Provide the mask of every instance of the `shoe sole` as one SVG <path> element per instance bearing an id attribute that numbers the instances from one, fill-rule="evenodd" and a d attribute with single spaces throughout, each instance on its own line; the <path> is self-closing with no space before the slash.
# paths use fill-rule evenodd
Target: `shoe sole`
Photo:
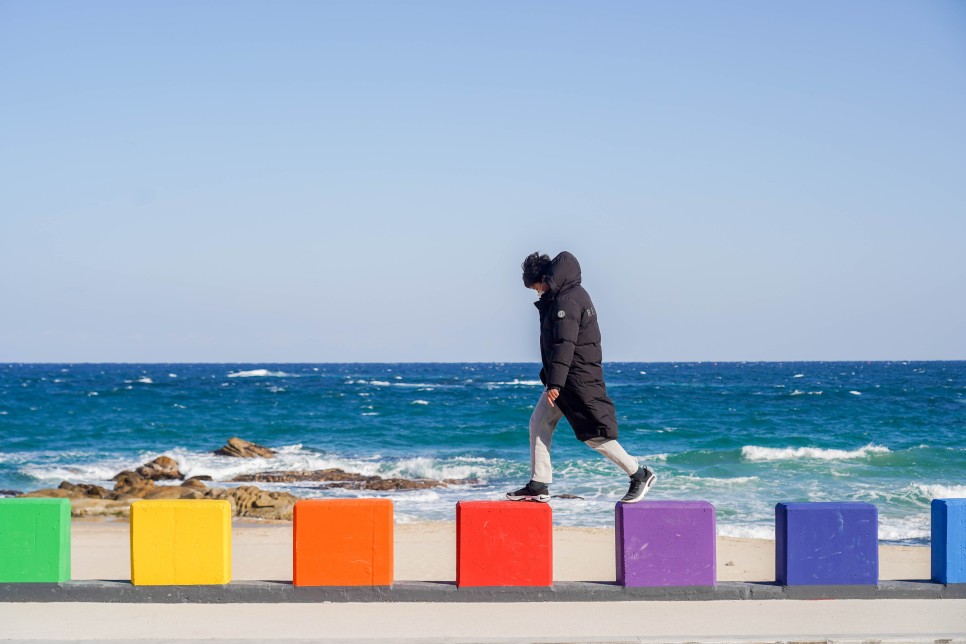
<path id="1" fill-rule="evenodd" d="M 513 501 L 530 501 L 546 503 L 550 500 L 550 496 L 545 494 L 533 496 L 517 496 L 507 493 L 506 496 L 507 499 Z"/>
<path id="2" fill-rule="evenodd" d="M 641 500 L 645 496 L 656 480 L 656 475 L 652 475 L 648 480 L 643 483 L 642 489 L 638 496 L 631 499 L 622 499 L 621 502 L 624 503 L 635 503 Z"/>

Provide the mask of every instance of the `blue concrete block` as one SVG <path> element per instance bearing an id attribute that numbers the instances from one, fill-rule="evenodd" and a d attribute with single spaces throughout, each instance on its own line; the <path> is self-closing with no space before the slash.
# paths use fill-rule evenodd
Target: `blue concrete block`
<path id="1" fill-rule="evenodd" d="M 877 510 L 874 504 L 823 502 L 819 503 L 780 503 L 776 505 L 776 581 L 783 585 L 876 585 L 878 581 L 878 535 Z"/>
<path id="2" fill-rule="evenodd" d="M 966 583 L 966 499 L 934 499 L 931 504 L 931 577 L 933 581 L 946 584 Z"/>

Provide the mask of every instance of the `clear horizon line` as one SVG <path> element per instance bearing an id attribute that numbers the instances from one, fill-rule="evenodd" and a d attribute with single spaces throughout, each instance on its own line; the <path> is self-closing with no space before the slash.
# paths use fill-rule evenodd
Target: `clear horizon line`
<path id="1" fill-rule="evenodd" d="M 392 361 L 368 360 L 340 361 L 173 361 L 169 362 L 149 361 L 26 361 L 0 359 L 0 364 L 13 365 L 313 365 L 336 364 L 379 364 L 396 365 L 421 364 L 516 364 L 539 365 L 541 361 L 499 360 L 484 361 L 474 360 L 454 360 L 448 361 L 428 360 L 424 361 L 414 360 Z M 702 364 L 711 363 L 718 364 L 779 363 L 888 363 L 965 362 L 966 358 L 884 358 L 877 359 L 769 359 L 765 360 L 747 359 L 694 359 L 672 360 L 605 360 L 602 364 L 676 364 L 695 363 Z"/>

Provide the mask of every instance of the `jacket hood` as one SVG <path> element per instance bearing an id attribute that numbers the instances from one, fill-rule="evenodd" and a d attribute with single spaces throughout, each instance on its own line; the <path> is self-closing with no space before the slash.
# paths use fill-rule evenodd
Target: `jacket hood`
<path id="1" fill-rule="evenodd" d="M 555 294 L 569 287 L 580 285 L 581 281 L 581 271 L 580 266 L 576 258 L 570 252 L 564 251 L 556 256 L 552 261 L 550 267 L 545 276 L 544 281 L 548 284 L 550 293 Z"/>

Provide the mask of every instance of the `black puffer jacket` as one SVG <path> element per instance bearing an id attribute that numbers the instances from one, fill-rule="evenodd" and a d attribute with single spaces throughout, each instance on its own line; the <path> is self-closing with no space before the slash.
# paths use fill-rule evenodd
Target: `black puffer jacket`
<path id="1" fill-rule="evenodd" d="M 602 366 L 601 337 L 595 309 L 588 293 L 581 285 L 581 270 L 576 258 L 568 252 L 562 252 L 554 258 L 543 281 L 550 287 L 535 304 L 540 313 L 541 331 L 540 343 L 543 366 L 540 376 L 543 383 L 549 388 L 560 388 L 560 394 L 557 403 L 580 440 L 601 437 L 616 439 L 618 431 L 614 404 L 606 394 Z"/>

